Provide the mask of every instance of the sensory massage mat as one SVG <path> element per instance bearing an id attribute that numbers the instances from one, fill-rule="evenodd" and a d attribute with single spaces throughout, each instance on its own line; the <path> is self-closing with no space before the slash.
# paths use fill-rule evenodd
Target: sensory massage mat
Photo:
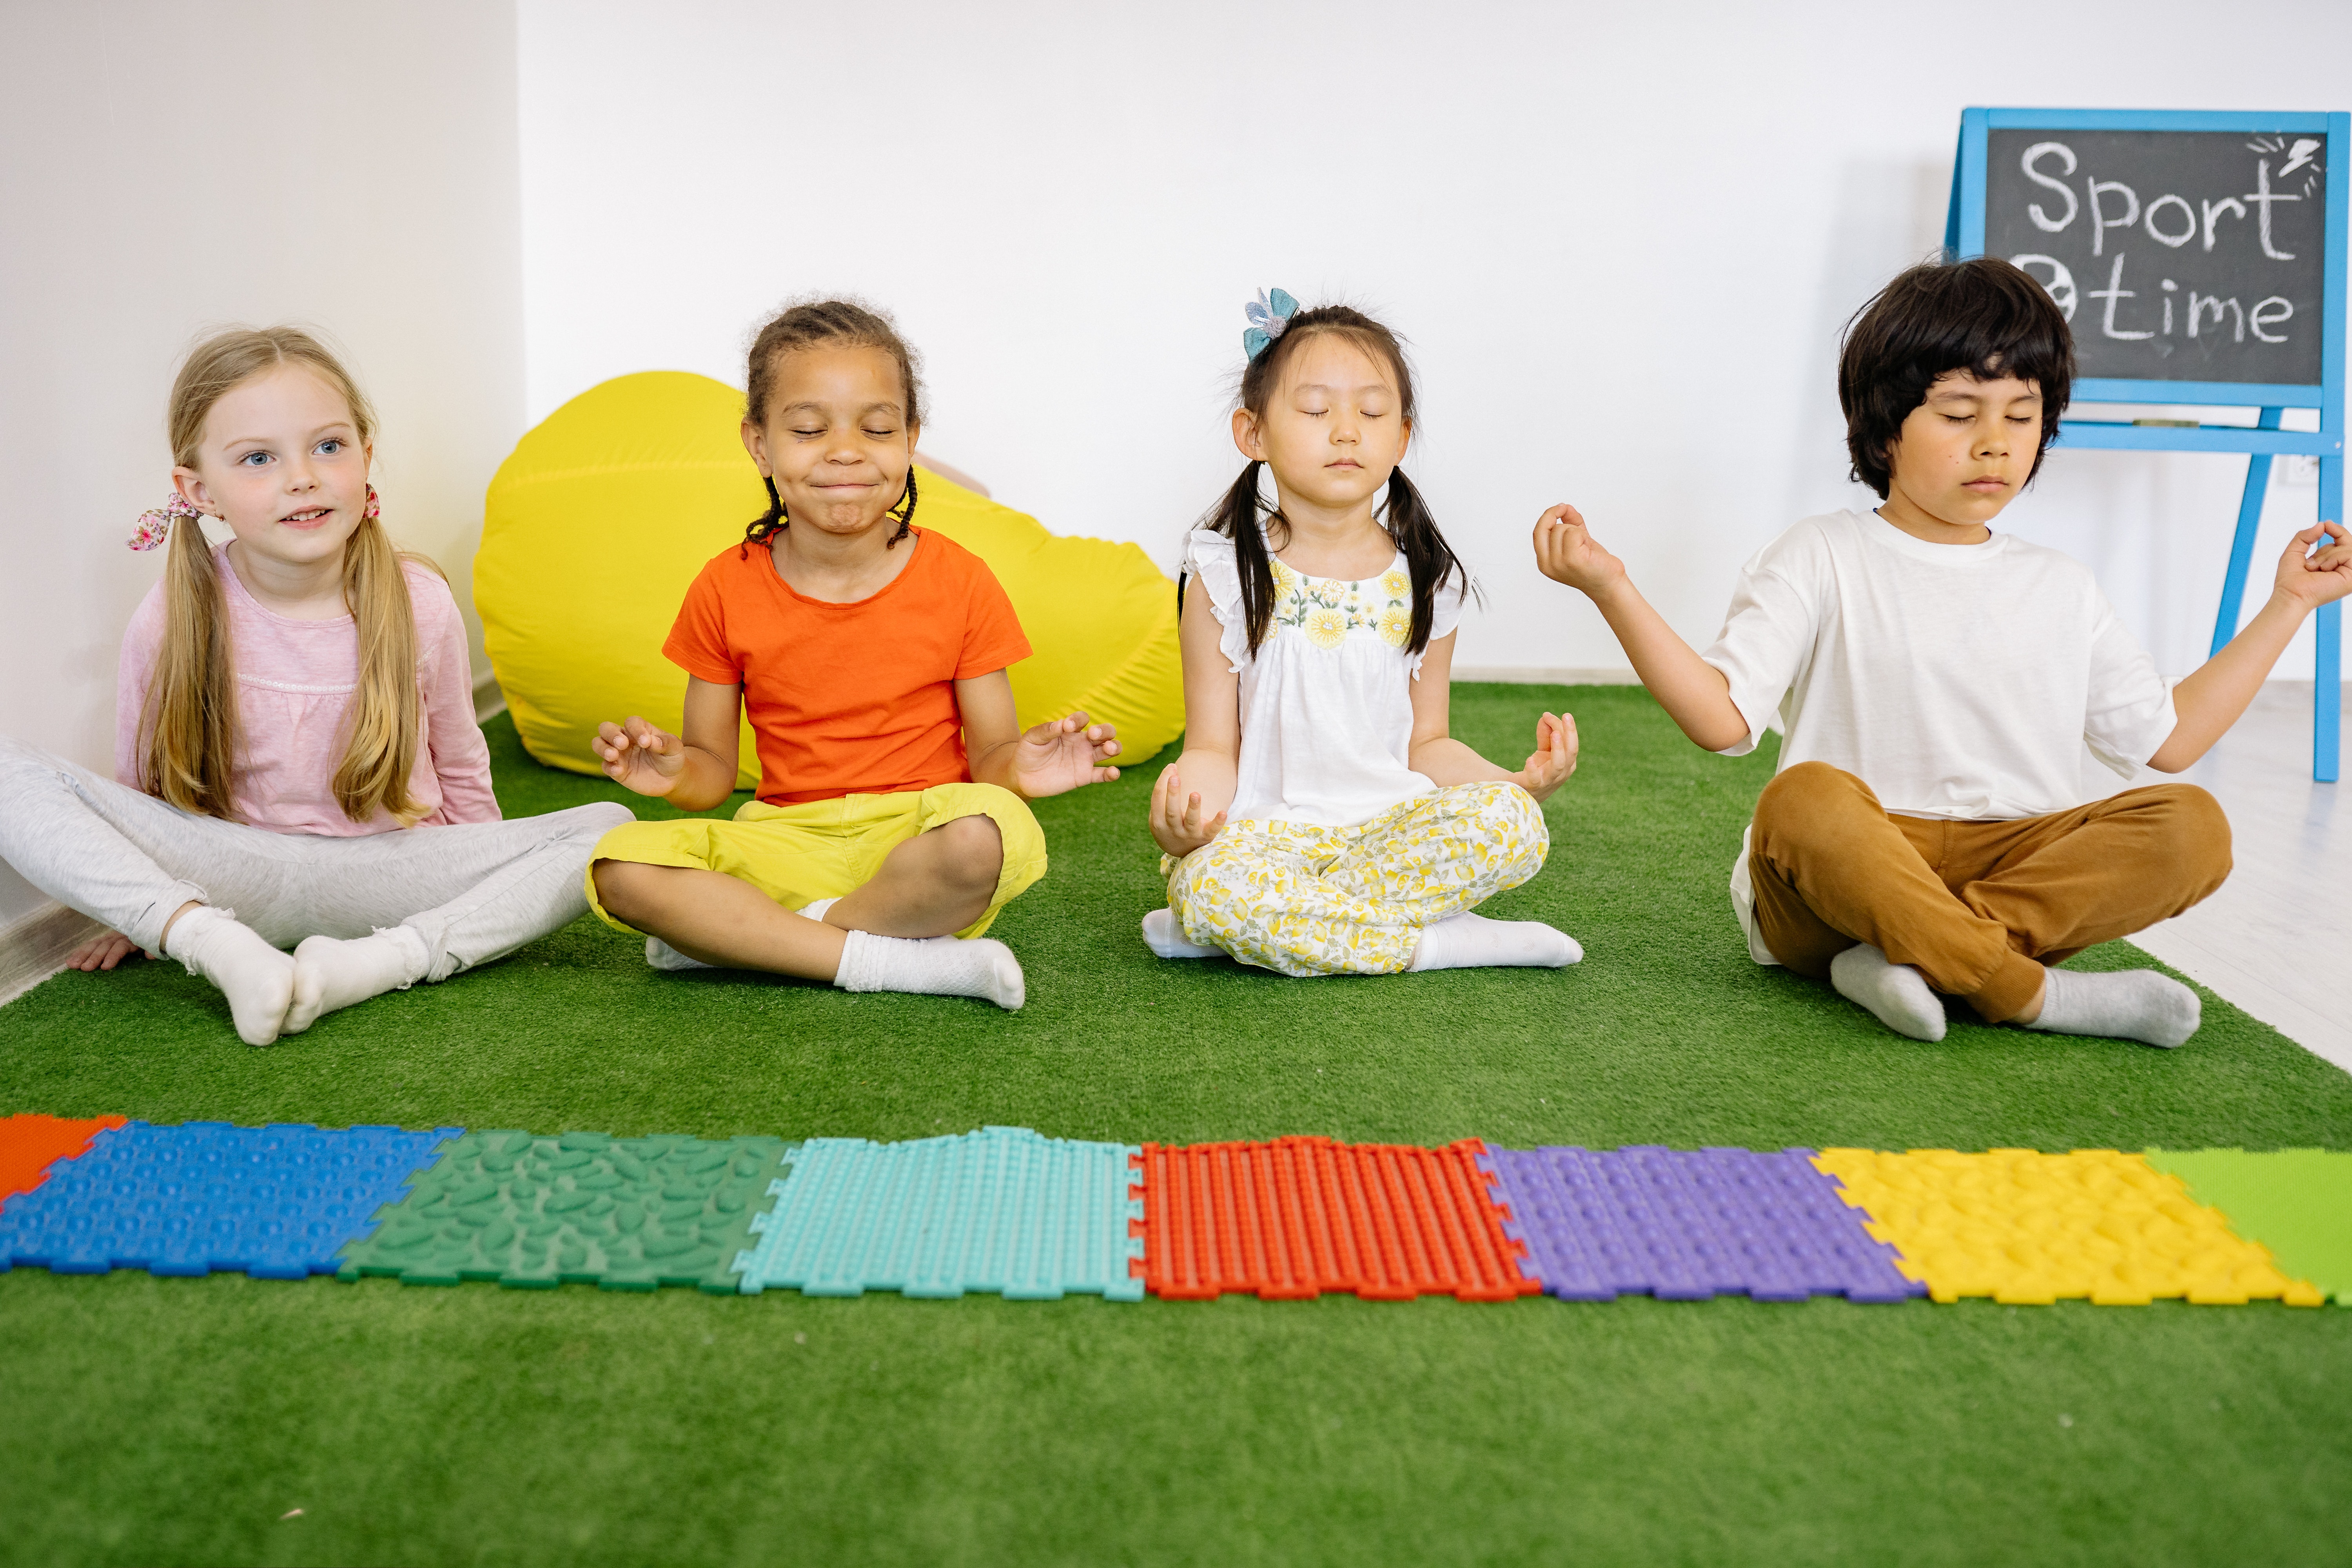
<path id="1" fill-rule="evenodd" d="M 1986 1297 L 2002 1302 L 2352 1304 L 2352 1154 L 2316 1151 L 1960 1152 L 1507 1149 L 1472 1140 L 1435 1149 L 1299 1138 L 1181 1146 L 1069 1142 L 1007 1127 L 887 1145 L 856 1139 L 615 1137 L 597 1132 L 183 1125 L 21 1115 L 0 1120 L 0 1268 L 299 1278 L 383 1276 L 415 1285 L 688 1287 L 717 1294 L 996 1293 L 1009 1299 L 1354 1295 L 1502 1300 L 1541 1292 L 1564 1300 L 1842 1297 L 1861 1303 Z"/>

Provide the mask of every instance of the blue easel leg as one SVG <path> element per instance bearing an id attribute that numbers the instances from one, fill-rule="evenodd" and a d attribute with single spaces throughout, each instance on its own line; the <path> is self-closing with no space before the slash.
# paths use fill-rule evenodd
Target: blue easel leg
<path id="1" fill-rule="evenodd" d="M 2209 656 L 2218 655 L 2234 637 L 2239 627 L 2244 590 L 2267 494 L 2273 458 L 2265 453 L 2250 456 L 2242 505 L 2223 585 Z M 2281 426 L 2283 408 L 2263 407 L 2256 428 L 2275 429 Z"/>
<path id="2" fill-rule="evenodd" d="M 2315 616 L 2314 742 L 2314 779 L 2332 783 L 2338 779 L 2340 757 L 2342 602 L 2323 605 Z M 2319 458 L 2318 516 L 2325 521 L 2344 521 L 2344 458 L 2325 457 Z"/>

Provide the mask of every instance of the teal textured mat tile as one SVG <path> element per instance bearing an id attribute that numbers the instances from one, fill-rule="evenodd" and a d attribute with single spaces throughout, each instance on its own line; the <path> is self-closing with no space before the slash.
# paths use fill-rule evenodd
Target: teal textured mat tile
<path id="1" fill-rule="evenodd" d="M 755 1241 L 735 1262 L 745 1294 L 784 1286 L 810 1295 L 855 1296 L 873 1289 L 936 1299 L 982 1291 L 1017 1300 L 1055 1300 L 1072 1293 L 1096 1293 L 1115 1300 L 1140 1300 L 1144 1280 L 1129 1265 L 1141 1256 L 1139 1146 L 1048 1139 L 1025 1129 L 991 1127 L 973 1132 L 887 1145 L 856 1139 L 810 1139 L 789 1157 L 790 1173 L 773 1185 L 775 1205 L 750 1224 Z"/>
<path id="2" fill-rule="evenodd" d="M 651 1290 L 664 1285 L 695 1286 L 714 1293 L 733 1293 L 740 1287 L 730 1263 L 752 1240 L 751 1223 L 765 1206 L 792 1145 L 771 1136 L 708 1141 L 677 1135 L 620 1139 L 590 1131 L 542 1137 L 521 1131 L 470 1131 L 446 1146 L 401 1202 L 385 1207 L 374 1234 L 342 1249 L 340 1278 L 394 1275 L 408 1285 L 492 1280 L 511 1288 L 551 1288 L 564 1282 L 593 1282 L 607 1289 Z"/>

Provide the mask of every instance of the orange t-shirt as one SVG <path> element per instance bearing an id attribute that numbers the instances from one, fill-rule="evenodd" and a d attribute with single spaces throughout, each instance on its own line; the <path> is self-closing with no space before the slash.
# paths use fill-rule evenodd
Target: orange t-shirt
<path id="1" fill-rule="evenodd" d="M 731 546 L 707 564 L 691 585 L 663 651 L 693 677 L 721 685 L 740 683 L 761 763 L 760 800 L 777 805 L 923 789 L 971 777 L 952 682 L 1007 668 L 1032 653 L 1009 599 L 983 561 L 943 536 L 918 529 L 898 549 L 914 548 L 913 557 L 892 583 L 862 601 L 830 603 L 803 596 L 777 574 L 768 548 Z"/>

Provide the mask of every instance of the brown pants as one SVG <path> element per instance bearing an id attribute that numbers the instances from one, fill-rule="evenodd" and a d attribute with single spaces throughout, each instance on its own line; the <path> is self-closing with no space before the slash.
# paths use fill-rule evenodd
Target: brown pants
<path id="1" fill-rule="evenodd" d="M 2216 890 L 2231 868 L 2230 826 L 2217 801 L 2200 787 L 2177 784 L 2137 789 L 2062 813 L 2005 821 L 1956 821 L 1890 816 L 1863 780 L 1822 763 L 1803 763 L 1778 773 L 1759 796 L 1751 835 L 1749 866 L 1759 934 L 1769 951 L 1796 973 L 1826 979 L 1832 957 L 1860 942 L 1874 944 L 1894 963 L 1916 966 L 1937 992 L 1961 996 L 1989 1023 L 2011 1019 L 2034 1002 L 2042 983 L 2042 966 L 2179 914 Z"/>

